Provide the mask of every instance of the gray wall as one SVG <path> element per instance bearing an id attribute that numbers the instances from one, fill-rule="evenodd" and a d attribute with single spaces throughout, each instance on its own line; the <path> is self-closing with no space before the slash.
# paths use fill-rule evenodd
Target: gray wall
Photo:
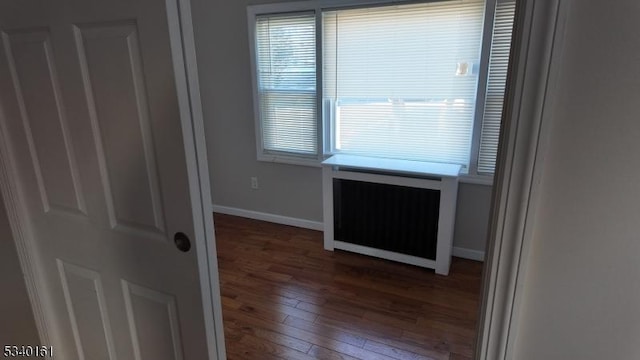
<path id="1" fill-rule="evenodd" d="M 490 211 L 492 187 L 483 185 L 467 184 L 463 183 L 459 185 L 454 238 L 454 246 L 467 249 L 481 251 L 485 250 Z"/>
<path id="2" fill-rule="evenodd" d="M 0 345 L 11 344 L 39 344 L 39 340 L 23 277 L 12 236 L 3 202 L 0 195 L 0 287 L 2 291 L 0 297 Z"/>
<path id="3" fill-rule="evenodd" d="M 315 221 L 322 221 L 322 195 L 321 172 L 319 168 L 260 162 L 256 161 L 256 153 L 246 8 L 250 4 L 266 3 L 270 1 L 224 0 L 215 1 L 193 0 L 193 8 L 197 53 L 212 185 L 213 200 L 215 204 Z M 460 188 L 454 246 L 484 251 L 489 211 L 491 186 L 462 184 Z M 257 176 L 259 180 L 259 190 L 251 190 L 250 185 L 250 176 Z"/>
<path id="4" fill-rule="evenodd" d="M 569 15 L 555 109 L 552 114 L 552 134 L 542 181 L 542 193 L 524 290 L 523 312 L 519 322 L 515 359 L 594 359 L 640 359 L 640 309 L 640 121 L 640 66 L 640 43 L 638 39 L 638 20 L 640 16 L 640 2 L 633 0 L 612 1 L 572 1 Z"/>

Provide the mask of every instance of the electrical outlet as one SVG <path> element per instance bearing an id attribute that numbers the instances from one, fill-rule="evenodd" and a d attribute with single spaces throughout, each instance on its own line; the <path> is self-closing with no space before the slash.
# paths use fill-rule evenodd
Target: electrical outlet
<path id="1" fill-rule="evenodd" d="M 258 178 L 256 177 L 251 177 L 251 188 L 254 189 L 258 189 Z"/>

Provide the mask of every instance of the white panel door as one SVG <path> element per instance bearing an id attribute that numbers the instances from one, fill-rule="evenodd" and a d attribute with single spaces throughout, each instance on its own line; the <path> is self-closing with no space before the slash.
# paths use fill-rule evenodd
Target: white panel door
<path id="1" fill-rule="evenodd" d="M 9 158 L 14 166 L 13 176 L 25 205 L 35 241 L 35 258 L 44 281 L 44 307 L 51 326 L 50 336 L 57 359 L 116 360 L 206 359 L 208 353 L 195 245 L 187 252 L 180 251 L 174 243 L 174 233 L 182 232 L 193 241 L 195 231 L 175 75 L 173 69 L 169 24 L 177 20 L 170 16 L 177 6 L 173 0 L 3 0 L 0 4 L 0 123 Z"/>

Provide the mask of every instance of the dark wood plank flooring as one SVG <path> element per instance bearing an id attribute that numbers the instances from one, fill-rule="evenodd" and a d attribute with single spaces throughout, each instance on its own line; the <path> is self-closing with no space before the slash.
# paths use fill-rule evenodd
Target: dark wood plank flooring
<path id="1" fill-rule="evenodd" d="M 215 222 L 227 352 L 229 359 L 362 359 L 366 360 L 441 359 L 471 359 L 473 351 L 481 280 L 482 263 L 454 258 L 449 276 L 438 276 L 431 270 L 341 251 L 330 252 L 323 249 L 321 232 L 219 214 L 214 215 Z"/>

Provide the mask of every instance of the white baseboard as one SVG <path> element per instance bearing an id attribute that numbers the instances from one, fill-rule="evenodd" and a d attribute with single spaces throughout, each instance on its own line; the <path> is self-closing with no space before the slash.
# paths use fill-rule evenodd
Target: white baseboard
<path id="1" fill-rule="evenodd" d="M 454 246 L 452 250 L 452 255 L 456 257 L 473 260 L 478 261 L 484 261 L 485 252 L 483 251 L 476 250 L 458 247 Z"/>
<path id="2" fill-rule="evenodd" d="M 212 209 L 214 212 L 264 221 L 319 231 L 323 231 L 324 226 L 322 222 L 313 221 L 304 219 L 266 213 L 213 204 Z M 484 261 L 485 252 L 481 251 L 457 247 L 453 246 L 452 255 L 456 257 L 479 261 Z"/>
<path id="3" fill-rule="evenodd" d="M 297 227 L 320 231 L 323 231 L 324 227 L 323 223 L 309 220 L 278 215 L 255 211 L 248 210 L 225 206 L 217 205 L 212 206 L 213 211 L 224 214 L 248 218 Z"/>

